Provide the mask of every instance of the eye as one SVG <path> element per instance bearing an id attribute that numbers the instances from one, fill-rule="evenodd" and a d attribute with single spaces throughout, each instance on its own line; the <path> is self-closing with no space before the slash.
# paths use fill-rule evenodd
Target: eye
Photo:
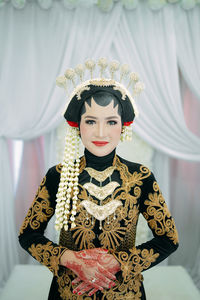
<path id="1" fill-rule="evenodd" d="M 85 121 L 85 123 L 91 125 L 95 124 L 95 121 L 93 120 L 89 120 L 89 119 Z"/>
<path id="2" fill-rule="evenodd" d="M 117 123 L 117 121 L 113 120 L 108 121 L 108 124 L 111 125 L 116 125 Z"/>

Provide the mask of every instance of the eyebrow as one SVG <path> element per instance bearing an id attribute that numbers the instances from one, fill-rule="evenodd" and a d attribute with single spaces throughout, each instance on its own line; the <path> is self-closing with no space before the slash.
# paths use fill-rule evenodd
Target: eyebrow
<path id="1" fill-rule="evenodd" d="M 112 116 L 104 118 L 107 120 L 110 119 L 117 119 L 120 117 L 116 116 Z M 97 119 L 99 118 L 92 116 L 85 116 L 84 120 L 85 119 L 88 118 Z"/>

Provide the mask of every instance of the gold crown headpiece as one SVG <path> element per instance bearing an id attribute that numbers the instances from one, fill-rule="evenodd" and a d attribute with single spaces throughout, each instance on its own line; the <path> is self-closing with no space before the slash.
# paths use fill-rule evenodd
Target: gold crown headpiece
<path id="1" fill-rule="evenodd" d="M 73 98 L 76 94 L 77 100 L 81 100 L 81 95 L 84 91 L 89 90 L 89 85 L 100 86 L 98 87 L 107 86 L 113 86 L 113 89 L 118 90 L 121 94 L 123 101 L 127 95 L 133 106 L 136 117 L 138 115 L 138 111 L 134 99 L 134 97 L 140 94 L 144 89 L 144 85 L 139 79 L 138 74 L 134 72 L 130 72 L 129 66 L 126 64 L 119 65 L 121 64 L 117 61 L 112 61 L 109 63 L 106 58 L 101 58 L 96 62 L 91 59 L 86 60 L 84 64 L 79 64 L 73 69 L 71 68 L 66 70 L 64 76 L 59 76 L 56 80 L 57 86 L 64 88 L 69 96 L 69 100 L 68 104 Z"/>

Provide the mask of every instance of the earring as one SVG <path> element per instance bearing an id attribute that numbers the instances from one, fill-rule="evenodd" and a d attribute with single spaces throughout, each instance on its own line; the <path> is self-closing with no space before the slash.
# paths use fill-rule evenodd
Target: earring
<path id="1" fill-rule="evenodd" d="M 126 141 L 131 141 L 132 139 L 132 129 L 131 125 L 127 126 L 124 126 L 122 127 L 121 136 L 120 138 L 121 142 Z"/>

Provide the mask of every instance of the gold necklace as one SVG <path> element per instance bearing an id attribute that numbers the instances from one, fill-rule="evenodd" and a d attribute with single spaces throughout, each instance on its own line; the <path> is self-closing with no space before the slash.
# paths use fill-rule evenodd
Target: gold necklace
<path id="1" fill-rule="evenodd" d="M 97 181 L 102 182 L 106 180 L 107 178 L 111 176 L 116 168 L 116 166 L 111 166 L 109 167 L 103 171 L 98 171 L 92 168 L 88 167 L 85 168 L 85 169 L 88 173 L 90 176 L 91 177 L 96 179 Z"/>

